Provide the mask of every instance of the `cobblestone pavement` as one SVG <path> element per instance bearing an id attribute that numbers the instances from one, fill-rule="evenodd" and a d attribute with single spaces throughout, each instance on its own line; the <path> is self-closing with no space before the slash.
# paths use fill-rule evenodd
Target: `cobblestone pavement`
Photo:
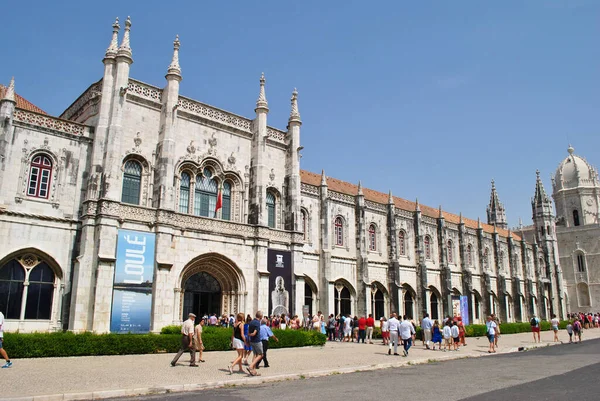
<path id="1" fill-rule="evenodd" d="M 200 368 L 187 367 L 189 356 L 183 355 L 177 367 L 171 367 L 169 363 L 174 354 L 111 356 L 55 358 L 16 359 L 12 368 L 0 370 L 0 398 L 5 399 L 85 399 L 194 390 L 236 384 L 255 383 L 311 377 L 340 373 L 379 369 L 388 367 L 467 357 L 494 356 L 487 353 L 487 338 L 467 338 L 467 346 L 456 352 L 426 351 L 418 340 L 407 358 L 387 355 L 387 348 L 378 340 L 374 345 L 366 344 L 328 342 L 324 347 L 315 347 L 269 350 L 270 369 L 260 368 L 261 377 L 251 377 L 242 373 L 229 374 L 227 366 L 234 358 L 235 352 L 208 352 L 204 354 L 205 363 L 200 363 Z M 531 332 L 501 336 L 498 354 L 518 351 L 520 347 L 528 348 L 540 346 L 552 345 L 553 332 L 542 332 L 542 344 L 533 344 Z M 600 329 L 591 329 L 584 332 L 584 339 L 600 338 Z M 568 341 L 567 333 L 563 329 L 559 334 L 560 340 Z"/>

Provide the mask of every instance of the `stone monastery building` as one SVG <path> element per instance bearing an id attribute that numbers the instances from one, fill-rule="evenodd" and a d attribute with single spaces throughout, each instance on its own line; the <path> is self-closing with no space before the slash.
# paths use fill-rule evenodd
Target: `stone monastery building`
<path id="1" fill-rule="evenodd" d="M 587 276 L 587 253 L 597 253 L 597 239 L 583 239 L 589 223 L 598 231 L 598 173 L 572 152 L 555 183 L 555 199 L 563 228 L 556 229 L 552 204 L 538 175 L 532 206 L 535 226 L 511 232 L 493 182 L 487 224 L 345 182 L 300 169 L 301 125 L 297 91 L 292 92 L 289 122 L 285 130 L 269 127 L 265 77 L 260 78 L 254 118 L 245 118 L 180 95 L 179 39 L 175 39 L 173 56 L 163 88 L 149 85 L 131 78 L 130 21 L 128 17 L 119 46 L 119 23 L 115 21 L 111 43 L 105 54 L 103 78 L 94 83 L 58 117 L 52 117 L 16 94 L 14 80 L 0 91 L 0 309 L 6 317 L 6 330 L 37 331 L 61 330 L 106 332 L 123 330 L 159 331 L 163 326 L 181 322 L 188 312 L 224 314 L 273 310 L 277 303 L 291 314 L 316 313 L 373 314 L 378 318 L 396 311 L 418 319 L 428 312 L 435 319 L 452 313 L 458 296 L 467 296 L 469 322 L 483 322 L 486 314 L 495 313 L 504 321 L 527 321 L 534 313 L 543 318 L 592 305 L 588 285 L 599 277 Z M 561 230 L 577 230 L 582 236 L 558 255 Z M 567 270 L 570 283 L 564 284 L 562 267 Z M 579 192 L 585 193 L 585 203 L 578 202 Z M 588 294 L 578 295 L 581 282 Z M 592 181 L 580 176 L 585 168 Z M 575 177 L 586 186 L 580 192 Z M 572 272 L 579 259 L 584 266 Z"/>

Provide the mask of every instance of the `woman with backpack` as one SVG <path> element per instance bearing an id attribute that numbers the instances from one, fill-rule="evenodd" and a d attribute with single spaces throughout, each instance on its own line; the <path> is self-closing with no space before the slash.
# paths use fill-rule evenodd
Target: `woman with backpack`
<path id="1" fill-rule="evenodd" d="M 575 320 L 573 324 L 573 329 L 574 337 L 580 341 L 578 341 L 580 344 L 582 335 L 583 327 L 579 318 L 575 318 Z"/>
<path id="2" fill-rule="evenodd" d="M 530 321 L 531 328 L 534 341 L 535 344 L 535 342 L 541 342 L 540 337 L 540 320 L 535 316 L 537 315 L 533 315 Z M 536 340 L 536 333 L 537 335 L 537 341 Z"/>

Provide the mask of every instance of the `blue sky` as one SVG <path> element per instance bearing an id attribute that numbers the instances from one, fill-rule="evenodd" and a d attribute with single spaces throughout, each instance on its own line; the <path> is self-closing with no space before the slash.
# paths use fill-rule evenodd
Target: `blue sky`
<path id="1" fill-rule="evenodd" d="M 564 157 L 569 142 L 594 165 L 599 166 L 600 129 L 600 54 L 598 50 L 600 2 L 591 0 L 511 1 L 496 2 L 320 1 L 205 2 L 111 1 L 96 2 L 64 1 L 59 5 L 44 1 L 12 2 L 2 8 L 3 51 L 0 63 L 0 82 L 6 83 L 15 74 L 17 92 L 51 114 L 57 115 L 102 74 L 102 59 L 109 42 L 114 17 L 132 16 L 131 42 L 134 60 L 131 77 L 162 87 L 176 33 L 181 37 L 182 94 L 247 117 L 253 117 L 260 73 L 266 72 L 270 125 L 286 128 L 291 91 L 297 86 L 302 120 L 303 168 L 352 182 L 362 181 L 364 186 L 413 200 L 418 197 L 420 202 L 474 218 L 485 216 L 491 181 L 494 177 L 511 226 L 531 221 L 530 199 L 534 191 L 536 168 L 541 171 L 547 191 L 551 192 L 550 175 Z"/>

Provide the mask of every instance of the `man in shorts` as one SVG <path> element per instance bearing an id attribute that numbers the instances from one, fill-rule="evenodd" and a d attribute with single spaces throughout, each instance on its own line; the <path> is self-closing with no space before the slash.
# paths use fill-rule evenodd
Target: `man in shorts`
<path id="1" fill-rule="evenodd" d="M 250 337 L 250 345 L 253 352 L 254 356 L 253 360 L 251 364 L 247 369 L 248 374 L 252 376 L 256 376 L 260 375 L 256 370 L 256 368 L 262 359 L 263 357 L 263 346 L 262 342 L 260 338 L 260 332 L 261 320 L 263 316 L 262 311 L 257 311 L 255 317 L 249 324 L 248 333 Z"/>
<path id="2" fill-rule="evenodd" d="M 3 334 L 4 316 L 2 312 L 0 312 L 0 355 L 4 358 L 6 362 L 2 367 L 3 368 L 9 368 L 13 365 L 5 350 L 3 347 Z"/>

